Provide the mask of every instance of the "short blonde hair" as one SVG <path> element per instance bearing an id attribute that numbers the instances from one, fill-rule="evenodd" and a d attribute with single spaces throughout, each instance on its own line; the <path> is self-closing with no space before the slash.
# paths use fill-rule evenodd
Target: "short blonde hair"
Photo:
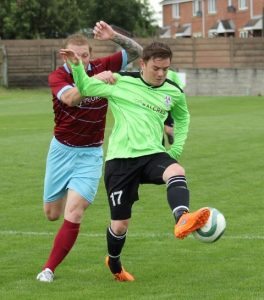
<path id="1" fill-rule="evenodd" d="M 87 37 L 84 35 L 80 33 L 75 33 L 77 34 L 73 34 L 69 36 L 68 36 L 64 42 L 64 48 L 67 48 L 69 44 L 80 46 L 87 45 L 91 53 L 92 49 L 90 45 L 89 46 L 89 41 Z"/>

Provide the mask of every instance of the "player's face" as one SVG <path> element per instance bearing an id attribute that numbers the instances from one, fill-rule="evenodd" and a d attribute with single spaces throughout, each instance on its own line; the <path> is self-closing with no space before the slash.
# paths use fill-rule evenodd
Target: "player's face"
<path id="1" fill-rule="evenodd" d="M 170 58 L 164 58 L 166 59 L 158 58 L 152 59 L 148 60 L 150 61 L 145 62 L 141 59 L 141 64 L 142 76 L 144 80 L 144 81 L 153 86 L 158 86 L 162 85 L 166 78 L 167 74 L 169 68 L 171 63 Z"/>
<path id="2" fill-rule="evenodd" d="M 67 47 L 69 49 L 71 49 L 76 52 L 81 59 L 83 64 L 85 68 L 86 70 L 88 66 L 90 61 L 90 55 L 89 46 L 87 45 L 80 45 L 68 44 Z"/>

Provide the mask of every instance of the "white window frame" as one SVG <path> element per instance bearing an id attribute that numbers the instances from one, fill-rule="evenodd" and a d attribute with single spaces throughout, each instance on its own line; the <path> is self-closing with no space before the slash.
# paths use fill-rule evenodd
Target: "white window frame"
<path id="1" fill-rule="evenodd" d="M 240 31 L 239 33 L 239 37 L 242 38 L 248 38 L 249 36 L 249 35 L 248 31 Z"/>
<path id="2" fill-rule="evenodd" d="M 249 1 L 245 0 L 239 0 L 238 3 L 239 10 L 244 10 L 248 8 L 247 3 Z"/>
<path id="3" fill-rule="evenodd" d="M 197 12 L 200 11 L 202 12 L 202 4 L 201 0 L 194 0 L 193 3 L 193 16 L 197 16 Z"/>
<path id="4" fill-rule="evenodd" d="M 175 20 L 176 19 L 180 18 L 180 8 L 179 3 L 174 3 L 176 4 L 172 4 L 172 16 Z"/>
<path id="5" fill-rule="evenodd" d="M 232 6 L 232 0 L 228 0 L 228 6 Z"/>
<path id="6" fill-rule="evenodd" d="M 218 12 L 217 11 L 216 6 L 216 0 L 208 0 L 208 12 L 209 14 L 214 13 Z"/>

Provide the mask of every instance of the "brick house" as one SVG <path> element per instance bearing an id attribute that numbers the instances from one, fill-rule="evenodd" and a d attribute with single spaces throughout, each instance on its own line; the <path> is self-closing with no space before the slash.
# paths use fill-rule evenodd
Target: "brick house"
<path id="1" fill-rule="evenodd" d="M 162 7 L 163 24 L 165 29 L 161 37 L 167 38 L 190 37 L 207 37 L 230 36 L 247 38 L 246 37 L 263 36 L 264 0 L 164 0 L 159 3 Z"/>

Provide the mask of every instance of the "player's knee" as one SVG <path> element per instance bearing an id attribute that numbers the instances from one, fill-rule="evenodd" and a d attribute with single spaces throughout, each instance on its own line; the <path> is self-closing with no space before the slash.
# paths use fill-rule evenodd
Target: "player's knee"
<path id="1" fill-rule="evenodd" d="M 56 200 L 58 201 L 46 202 L 45 202 L 43 207 L 44 213 L 48 220 L 51 221 L 55 221 L 59 219 L 62 215 L 64 211 L 64 202 L 60 200 Z"/>
<path id="2" fill-rule="evenodd" d="M 45 210 L 45 214 L 48 220 L 51 221 L 55 221 L 59 219 L 61 215 L 60 213 L 50 210 Z"/>
<path id="3" fill-rule="evenodd" d="M 175 169 L 172 171 L 174 172 L 173 176 L 179 176 L 177 175 L 184 176 L 185 176 L 185 170 L 181 165 L 177 164 L 177 168 L 176 166 Z"/>
<path id="4" fill-rule="evenodd" d="M 71 209 L 66 208 L 64 215 L 65 218 L 69 221 L 75 223 L 81 223 L 84 213 L 84 212 L 87 207 L 75 207 Z"/>
<path id="5" fill-rule="evenodd" d="M 64 217 L 68 220 L 74 223 L 81 223 L 82 217 L 83 217 L 83 213 L 78 212 L 74 212 L 70 214 L 69 214 L 66 216 Z"/>
<path id="6" fill-rule="evenodd" d="M 127 230 L 127 228 L 123 226 L 122 227 L 118 227 L 114 229 L 116 230 L 113 230 L 114 234 L 119 236 L 125 234 Z"/>
<path id="7" fill-rule="evenodd" d="M 174 176 L 185 176 L 185 170 L 181 165 L 174 163 L 176 164 L 173 164 L 166 168 L 166 169 L 163 174 L 163 179 L 166 183 L 168 179 Z"/>
<path id="8" fill-rule="evenodd" d="M 122 235 L 126 233 L 128 226 L 128 220 L 117 221 L 113 221 L 112 219 L 111 224 L 111 228 L 114 234 L 118 235 Z"/>

